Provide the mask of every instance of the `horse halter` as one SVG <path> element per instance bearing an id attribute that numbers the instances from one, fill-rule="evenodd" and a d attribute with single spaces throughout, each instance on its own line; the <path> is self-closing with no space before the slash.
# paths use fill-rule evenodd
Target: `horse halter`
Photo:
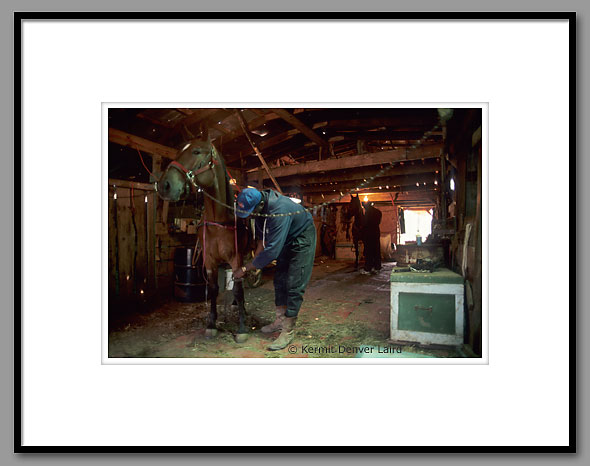
<path id="1" fill-rule="evenodd" d="M 209 162 L 204 166 L 195 171 L 194 170 L 194 166 L 189 170 L 181 164 L 175 160 L 169 163 L 169 167 L 175 168 L 183 173 L 191 184 L 196 187 L 198 186 L 195 181 L 195 177 L 204 172 L 208 170 L 213 169 L 214 165 L 218 165 L 219 163 L 213 156 L 213 150 L 211 150 L 209 156 Z M 196 166 L 196 160 L 194 164 Z"/>

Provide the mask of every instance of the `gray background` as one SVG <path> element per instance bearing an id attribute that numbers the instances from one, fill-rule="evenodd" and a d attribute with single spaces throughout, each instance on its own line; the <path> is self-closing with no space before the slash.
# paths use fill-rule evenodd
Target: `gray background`
<path id="1" fill-rule="evenodd" d="M 0 171 L 0 202 L 2 217 L 0 228 L 2 239 L 0 249 L 0 295 L 2 299 L 0 358 L 4 375 L 0 383 L 0 464 L 34 463 L 53 464 L 78 464 L 84 462 L 95 464 L 158 464 L 162 463 L 187 464 L 197 461 L 201 464 L 236 464 L 247 465 L 315 463 L 344 465 L 362 462 L 369 464 L 388 464 L 393 461 L 405 463 L 470 464 L 475 460 L 484 464 L 515 462 L 527 464 L 580 463 L 590 460 L 585 442 L 588 438 L 588 407 L 581 395 L 589 391 L 587 360 L 580 360 L 589 350 L 588 341 L 581 336 L 588 334 L 588 318 L 584 312 L 588 299 L 588 247 L 584 240 L 588 233 L 589 216 L 586 201 L 588 197 L 588 184 L 583 184 L 589 173 L 588 153 L 590 148 L 587 134 L 590 105 L 584 84 L 590 80 L 588 65 L 588 33 L 586 24 L 590 15 L 590 3 L 586 0 L 538 1 L 504 0 L 489 1 L 449 0 L 443 3 L 436 0 L 411 2 L 366 0 L 359 2 L 348 0 L 300 0 L 293 2 L 276 0 L 224 1 L 145 0 L 141 1 L 105 0 L 98 2 L 67 0 L 39 1 L 25 1 L 3 0 L 0 6 L 0 45 L 3 65 L 0 72 L 0 137 L 4 169 Z M 481 455 L 475 458 L 471 455 L 311 455 L 201 455 L 180 454 L 172 456 L 153 455 L 26 455 L 13 453 L 13 369 L 14 251 L 13 220 L 14 216 L 13 103 L 13 11 L 131 11 L 443 11 L 577 11 L 578 111 L 577 211 L 578 311 L 578 455 Z"/>

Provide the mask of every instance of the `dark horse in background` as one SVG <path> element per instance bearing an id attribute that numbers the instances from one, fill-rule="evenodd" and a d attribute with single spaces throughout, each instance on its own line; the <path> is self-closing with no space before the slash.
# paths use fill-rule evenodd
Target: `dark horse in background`
<path id="1" fill-rule="evenodd" d="M 203 222 L 198 232 L 202 247 L 203 261 L 207 276 L 208 292 L 211 302 L 206 332 L 207 337 L 217 336 L 217 299 L 219 291 L 218 280 L 218 269 L 220 264 L 227 263 L 235 270 L 243 266 L 243 253 L 249 250 L 249 236 L 243 221 L 235 217 L 232 209 L 225 206 L 234 206 L 234 192 L 229 179 L 224 161 L 210 141 L 192 140 L 178 154 L 176 159 L 169 164 L 158 183 L 158 193 L 163 200 L 176 201 L 187 196 L 198 188 L 204 191 L 204 209 Z M 243 280 L 234 280 L 233 294 L 238 307 L 239 318 L 238 331 L 234 337 L 236 342 L 241 343 L 247 340 L 247 328 L 245 324 L 245 313 Z"/>
<path id="2" fill-rule="evenodd" d="M 346 231 L 346 236 L 347 240 L 350 240 L 352 235 L 353 246 L 355 253 L 355 270 L 358 270 L 359 264 L 359 243 L 363 238 L 364 215 L 359 197 L 359 195 L 355 196 L 351 193 L 351 200 L 344 210 L 344 222 L 348 224 Z"/>

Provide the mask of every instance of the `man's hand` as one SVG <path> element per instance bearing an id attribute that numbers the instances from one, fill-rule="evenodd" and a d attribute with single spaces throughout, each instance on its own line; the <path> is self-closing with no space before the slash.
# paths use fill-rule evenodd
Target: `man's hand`
<path id="1" fill-rule="evenodd" d="M 245 266 L 244 266 L 232 272 L 235 279 L 240 279 L 244 277 L 248 271 L 254 270 L 256 268 L 250 263 Z"/>

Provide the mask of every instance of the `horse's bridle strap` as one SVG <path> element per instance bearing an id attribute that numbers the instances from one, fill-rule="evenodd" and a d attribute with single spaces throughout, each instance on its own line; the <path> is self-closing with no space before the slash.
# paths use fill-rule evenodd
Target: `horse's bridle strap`
<path id="1" fill-rule="evenodd" d="M 190 178 L 198 175 L 210 169 L 218 163 L 212 158 L 210 163 L 209 163 L 203 167 L 196 171 L 186 169 L 183 165 L 176 161 L 170 162 L 170 166 L 175 168 L 179 170 L 183 173 Z"/>

